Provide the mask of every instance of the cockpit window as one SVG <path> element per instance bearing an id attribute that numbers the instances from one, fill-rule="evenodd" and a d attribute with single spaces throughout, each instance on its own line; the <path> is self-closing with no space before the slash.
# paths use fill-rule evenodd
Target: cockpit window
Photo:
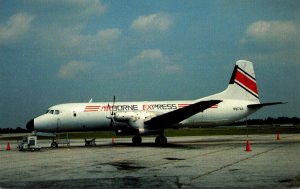
<path id="1" fill-rule="evenodd" d="M 47 110 L 46 113 L 57 115 L 61 113 L 61 111 L 59 110 Z"/>

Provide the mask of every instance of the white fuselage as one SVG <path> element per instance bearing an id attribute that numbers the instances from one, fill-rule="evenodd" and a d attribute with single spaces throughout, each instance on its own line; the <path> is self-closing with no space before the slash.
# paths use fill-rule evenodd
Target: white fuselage
<path id="1" fill-rule="evenodd" d="M 125 131 L 130 134 L 138 135 L 157 134 L 163 135 L 164 129 L 172 127 L 175 125 L 196 124 L 200 126 L 211 126 L 226 125 L 243 118 L 253 113 L 264 106 L 278 104 L 280 103 L 267 103 L 261 104 L 259 100 L 258 88 L 256 82 L 254 70 L 252 62 L 244 60 L 239 60 L 236 63 L 227 87 L 224 91 L 199 99 L 194 100 L 172 101 L 117 102 L 89 103 L 74 103 L 57 105 L 50 107 L 47 113 L 29 121 L 26 126 L 28 130 L 34 130 L 38 132 L 60 132 L 83 131 L 108 130 L 113 130 L 117 132 L 121 132 Z M 159 136 L 156 141 L 158 143 L 166 143 L 166 138 Z M 134 144 L 142 142 L 139 137 L 133 137 Z"/>
<path id="2" fill-rule="evenodd" d="M 36 131 L 45 132 L 61 132 L 82 131 L 105 130 L 109 130 L 111 125 L 109 118 L 112 106 L 107 103 L 75 103 L 55 105 L 49 108 L 48 113 L 42 115 L 34 119 L 34 127 Z M 199 126 L 205 126 L 210 125 L 215 126 L 228 124 L 240 119 L 254 112 L 255 110 L 246 108 L 249 103 L 251 102 L 238 100 L 224 100 L 224 101 L 188 118 L 179 124 L 199 124 Z M 196 101 L 156 101 L 134 102 L 119 102 L 114 104 L 113 111 L 116 112 L 128 112 L 132 113 L 136 112 L 136 116 L 150 116 L 153 112 L 157 115 L 166 113 L 187 106 L 203 99 L 200 99 Z M 126 123 L 116 121 L 114 124 L 126 126 Z"/>

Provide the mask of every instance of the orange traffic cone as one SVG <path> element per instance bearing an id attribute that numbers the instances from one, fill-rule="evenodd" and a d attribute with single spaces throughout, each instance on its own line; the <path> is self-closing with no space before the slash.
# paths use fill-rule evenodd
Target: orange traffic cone
<path id="1" fill-rule="evenodd" d="M 10 151 L 11 150 L 9 141 L 7 144 L 7 151 Z"/>
<path id="2" fill-rule="evenodd" d="M 116 143 L 115 142 L 115 137 L 112 137 L 112 144 Z"/>
<path id="3" fill-rule="evenodd" d="M 280 135 L 278 131 L 277 136 L 277 140 L 280 140 Z"/>
<path id="4" fill-rule="evenodd" d="M 246 150 L 244 151 L 249 152 L 251 151 L 251 148 L 249 140 L 247 140 L 246 145 Z"/>

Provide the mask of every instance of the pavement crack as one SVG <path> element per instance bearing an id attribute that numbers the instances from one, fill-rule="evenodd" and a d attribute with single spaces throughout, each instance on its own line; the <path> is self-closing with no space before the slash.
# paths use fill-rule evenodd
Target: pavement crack
<path id="1" fill-rule="evenodd" d="M 267 153 L 283 146 L 284 145 L 279 145 L 281 146 L 278 146 L 274 148 L 269 149 L 265 151 L 255 154 L 249 157 L 244 158 L 239 160 L 225 165 L 213 170 L 197 176 L 190 179 L 192 181 L 204 176 L 206 176 L 221 170 L 223 169 L 231 166 L 237 164 L 246 160 L 248 160 L 261 155 Z"/>

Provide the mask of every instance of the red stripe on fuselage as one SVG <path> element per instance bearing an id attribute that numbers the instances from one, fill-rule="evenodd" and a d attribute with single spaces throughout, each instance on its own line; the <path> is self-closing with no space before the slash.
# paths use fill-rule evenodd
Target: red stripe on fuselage
<path id="1" fill-rule="evenodd" d="M 86 106 L 84 112 L 97 112 L 99 110 L 100 106 Z"/>
<path id="2" fill-rule="evenodd" d="M 249 90 L 257 95 L 258 95 L 258 91 L 257 87 L 256 82 L 251 79 L 244 74 L 244 73 L 239 70 L 238 69 L 236 73 L 236 77 L 235 79 L 240 83 L 249 89 Z"/>
<path id="3" fill-rule="evenodd" d="M 218 108 L 218 104 L 214 105 L 209 108 Z"/>
<path id="4" fill-rule="evenodd" d="M 190 105 L 191 104 L 178 104 L 178 108 L 183 108 Z"/>

